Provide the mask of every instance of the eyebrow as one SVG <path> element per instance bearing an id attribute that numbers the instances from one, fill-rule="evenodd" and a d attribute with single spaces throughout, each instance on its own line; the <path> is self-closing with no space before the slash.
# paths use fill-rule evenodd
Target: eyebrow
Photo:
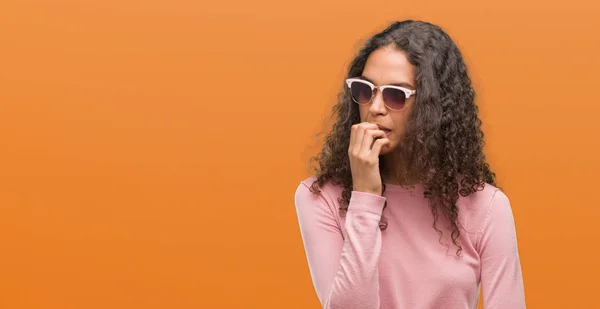
<path id="1" fill-rule="evenodd" d="M 399 82 L 401 83 L 392 83 L 388 85 L 390 85 L 404 87 L 409 87 L 414 89 L 415 87 L 412 85 L 408 83 L 404 82 Z M 375 84 L 372 80 L 362 75 L 361 74 L 360 78 L 370 82 L 374 84 Z"/>

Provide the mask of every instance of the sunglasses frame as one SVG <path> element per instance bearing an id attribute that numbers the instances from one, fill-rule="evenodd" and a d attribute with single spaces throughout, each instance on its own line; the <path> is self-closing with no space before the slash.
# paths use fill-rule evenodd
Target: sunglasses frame
<path id="1" fill-rule="evenodd" d="M 376 86 L 372 83 L 368 81 L 361 78 L 349 78 L 345 80 L 349 90 L 353 82 L 359 82 L 370 86 L 372 93 L 370 100 L 368 102 L 364 103 L 357 102 L 351 94 L 350 96 L 355 103 L 363 105 L 364 104 L 370 104 L 375 96 L 375 89 L 378 89 L 379 92 L 383 92 L 386 88 L 390 88 L 399 90 L 405 92 L 405 99 L 407 100 L 416 93 L 416 90 L 412 90 L 404 87 L 392 85 L 386 85 Z M 405 107 L 403 107 L 400 109 L 392 109 L 386 104 L 384 99 L 384 104 L 388 109 L 396 111 L 400 110 Z"/>

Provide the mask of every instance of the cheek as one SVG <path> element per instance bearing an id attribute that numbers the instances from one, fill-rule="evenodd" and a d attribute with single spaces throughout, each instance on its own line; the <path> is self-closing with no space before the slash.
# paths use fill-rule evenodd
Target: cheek
<path id="1" fill-rule="evenodd" d="M 361 122 L 364 122 L 368 115 L 368 105 L 359 105 L 359 113 Z"/>
<path id="2" fill-rule="evenodd" d="M 408 113 L 403 112 L 395 115 L 394 115 L 393 119 L 395 127 L 396 132 L 401 136 L 402 136 L 405 130 L 405 126 L 407 122 L 408 118 Z"/>

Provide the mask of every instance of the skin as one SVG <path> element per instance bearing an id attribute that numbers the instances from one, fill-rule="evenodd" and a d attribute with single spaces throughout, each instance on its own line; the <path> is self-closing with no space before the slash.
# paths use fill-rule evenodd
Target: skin
<path id="1" fill-rule="evenodd" d="M 360 104 L 359 108 L 361 123 L 353 126 L 351 133 L 349 152 L 351 167 L 353 176 L 354 190 L 381 195 L 382 188 L 378 165 L 380 154 L 385 161 L 388 168 L 383 176 L 387 184 L 409 184 L 411 180 L 400 180 L 393 176 L 399 174 L 398 168 L 401 164 L 402 159 L 395 155 L 394 150 L 400 147 L 401 141 L 404 134 L 404 128 L 415 100 L 415 95 L 408 98 L 404 107 L 398 111 L 388 109 L 385 105 L 380 91 L 376 91 L 376 94 L 369 104 Z M 415 89 L 415 68 L 408 60 L 406 53 L 392 46 L 388 46 L 372 52 L 366 62 L 363 70 L 362 77 L 377 86 L 384 85 L 396 85 L 405 87 L 409 89 Z M 391 133 L 386 138 L 385 131 L 379 130 L 377 123 L 391 129 Z"/>

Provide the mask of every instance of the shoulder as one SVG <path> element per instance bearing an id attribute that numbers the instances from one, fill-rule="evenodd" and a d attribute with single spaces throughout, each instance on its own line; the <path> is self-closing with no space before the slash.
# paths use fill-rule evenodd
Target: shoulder
<path id="1" fill-rule="evenodd" d="M 468 211 L 473 211 L 478 212 L 483 207 L 490 204 L 490 202 L 496 198 L 500 198 L 502 199 L 507 198 L 506 196 L 500 189 L 493 185 L 486 183 L 482 189 L 464 197 L 462 195 L 459 199 L 459 203 L 461 203 L 463 208 Z"/>
<path id="2" fill-rule="evenodd" d="M 341 196 L 342 188 L 331 183 L 332 182 L 327 182 L 322 186 L 318 186 L 316 176 L 310 176 L 300 181 L 296 188 L 296 195 L 300 195 L 305 196 L 310 194 L 311 195 L 319 196 L 327 200 L 335 200 L 337 203 L 337 199 Z M 312 188 L 317 189 L 317 191 L 312 190 Z"/>
<path id="3" fill-rule="evenodd" d="M 512 216 L 511 204 L 507 195 L 498 188 L 490 184 L 485 184 L 482 190 L 476 192 L 464 197 L 459 197 L 458 206 L 465 222 L 468 222 L 468 230 L 472 232 L 476 232 L 481 230 L 485 224 L 497 217 L 504 217 L 508 215 Z"/>
<path id="4" fill-rule="evenodd" d="M 488 257 L 499 254 L 502 255 L 512 252 L 518 254 L 517 250 L 516 227 L 510 200 L 504 192 L 497 188 L 488 184 L 484 190 L 474 193 L 470 198 L 472 202 L 467 209 L 469 209 L 472 216 L 471 221 L 470 235 L 474 241 L 474 247 L 480 255 L 485 255 Z"/>
<path id="5" fill-rule="evenodd" d="M 295 202 L 297 207 L 303 202 L 312 204 L 317 203 L 327 204 L 326 205 L 333 209 L 337 209 L 339 203 L 337 198 L 341 197 L 342 188 L 334 185 L 329 182 L 326 183 L 322 186 L 320 188 L 316 182 L 317 178 L 316 176 L 310 176 L 300 181 L 296 188 L 295 195 Z M 313 188 L 317 189 L 318 191 L 311 190 Z"/>
<path id="6" fill-rule="evenodd" d="M 317 179 L 314 175 L 303 180 L 297 185 L 294 197 L 294 202 L 297 214 L 301 227 L 316 223 L 331 226 L 342 227 L 341 219 L 339 215 L 339 205 L 338 198 L 341 197 L 341 188 L 328 183 L 319 188 L 315 182 Z M 314 187 L 319 191 L 311 190 L 314 182 Z"/>

